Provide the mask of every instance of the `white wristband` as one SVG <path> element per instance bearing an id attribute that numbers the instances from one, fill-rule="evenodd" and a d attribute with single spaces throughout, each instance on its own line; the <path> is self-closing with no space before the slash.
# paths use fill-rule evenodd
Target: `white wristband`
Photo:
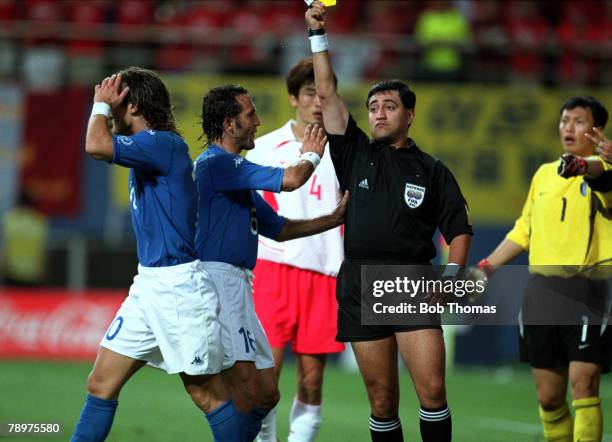
<path id="1" fill-rule="evenodd" d="M 92 109 L 91 116 L 98 115 L 103 115 L 107 117 L 109 117 L 111 113 L 111 109 L 110 105 L 104 102 L 94 102 Z"/>
<path id="2" fill-rule="evenodd" d="M 301 160 L 305 160 L 310 162 L 313 166 L 315 170 L 319 164 L 321 160 L 319 155 L 317 153 L 313 152 L 304 152 L 300 157 Z"/>
<path id="3" fill-rule="evenodd" d="M 442 274 L 442 279 L 455 279 L 458 275 L 461 269 L 461 265 L 460 265 L 456 263 L 448 262 Z"/>
<path id="4" fill-rule="evenodd" d="M 327 34 L 321 35 L 316 35 L 309 37 L 311 45 L 311 53 L 315 53 L 327 51 L 329 48 L 327 37 Z"/>

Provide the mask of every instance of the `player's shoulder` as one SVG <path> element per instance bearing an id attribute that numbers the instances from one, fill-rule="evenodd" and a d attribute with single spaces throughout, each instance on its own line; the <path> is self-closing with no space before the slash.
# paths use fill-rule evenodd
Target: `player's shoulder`
<path id="1" fill-rule="evenodd" d="M 557 172 L 558 166 L 558 161 L 542 163 L 536 170 L 532 176 L 531 185 L 539 188 L 542 186 L 550 186 L 557 182 L 560 178 Z M 563 183 L 567 180 L 562 179 Z"/>
<path id="2" fill-rule="evenodd" d="M 183 148 L 187 148 L 187 145 L 184 139 L 177 133 L 170 131 L 163 131 L 151 129 L 147 129 L 139 132 L 133 135 L 132 138 L 145 143 L 149 144 L 154 144 L 178 146 Z"/>
<path id="3" fill-rule="evenodd" d="M 228 165 L 238 167 L 246 159 L 240 155 L 228 152 L 216 145 L 211 145 L 195 159 L 195 163 L 197 167 L 200 164 L 207 164 L 213 167 L 228 167 Z"/>
<path id="4" fill-rule="evenodd" d="M 196 158 L 194 162 L 195 167 L 198 168 L 208 163 L 214 159 L 216 155 L 215 151 L 209 147 L 199 154 Z"/>
<path id="5" fill-rule="evenodd" d="M 173 133 L 168 131 L 160 131 L 152 129 L 147 129 L 138 132 L 132 136 L 135 138 L 139 138 L 145 140 L 166 141 L 172 139 L 172 135 L 177 135 Z"/>
<path id="6" fill-rule="evenodd" d="M 543 164 L 538 167 L 534 174 L 534 178 L 536 177 L 540 177 L 547 176 L 545 177 L 553 176 L 557 176 L 557 172 L 559 161 L 548 162 Z"/>

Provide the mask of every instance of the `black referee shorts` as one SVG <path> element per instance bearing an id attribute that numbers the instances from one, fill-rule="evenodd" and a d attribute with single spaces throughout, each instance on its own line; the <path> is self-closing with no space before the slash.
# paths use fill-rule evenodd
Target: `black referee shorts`
<path id="1" fill-rule="evenodd" d="M 607 281 L 573 278 L 545 277 L 540 275 L 532 275 L 526 288 L 519 328 L 520 361 L 529 363 L 533 368 L 550 368 L 567 367 L 571 361 L 593 362 L 602 368 L 602 373 L 610 373 L 612 362 L 612 326 L 609 322 L 610 295 Z M 571 295 L 572 302 L 567 301 Z"/>
<path id="2" fill-rule="evenodd" d="M 337 277 L 336 294 L 338 305 L 338 328 L 336 340 L 340 342 L 351 342 L 376 340 L 392 336 L 397 332 L 413 331 L 423 329 L 441 329 L 439 315 L 433 321 L 430 314 L 421 321 L 413 320 L 419 325 L 362 325 L 361 314 L 361 265 L 366 262 L 346 259 L 342 264 Z M 382 265 L 378 261 L 376 265 Z"/>

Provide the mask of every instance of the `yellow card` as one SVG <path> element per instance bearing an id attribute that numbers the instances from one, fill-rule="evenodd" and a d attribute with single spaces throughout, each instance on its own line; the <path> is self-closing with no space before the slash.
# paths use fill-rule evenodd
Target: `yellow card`
<path id="1" fill-rule="evenodd" d="M 321 1 L 326 7 L 335 6 L 336 4 L 336 0 L 321 0 Z M 304 0 L 306 4 L 310 7 L 313 1 L 314 0 Z"/>

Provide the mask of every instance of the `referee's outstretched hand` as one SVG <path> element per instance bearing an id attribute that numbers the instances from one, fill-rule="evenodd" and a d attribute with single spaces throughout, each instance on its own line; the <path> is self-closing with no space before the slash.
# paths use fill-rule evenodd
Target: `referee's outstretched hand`
<path id="1" fill-rule="evenodd" d="M 317 154 L 322 159 L 324 153 L 327 140 L 324 128 L 322 126 L 315 124 L 308 124 L 305 130 L 302 147 L 302 153 L 308 152 L 312 152 Z"/>
<path id="2" fill-rule="evenodd" d="M 307 24 L 309 28 L 314 30 L 319 29 L 326 29 L 326 18 L 325 5 L 319 1 L 315 0 L 310 6 L 305 15 L 305 19 Z"/>

